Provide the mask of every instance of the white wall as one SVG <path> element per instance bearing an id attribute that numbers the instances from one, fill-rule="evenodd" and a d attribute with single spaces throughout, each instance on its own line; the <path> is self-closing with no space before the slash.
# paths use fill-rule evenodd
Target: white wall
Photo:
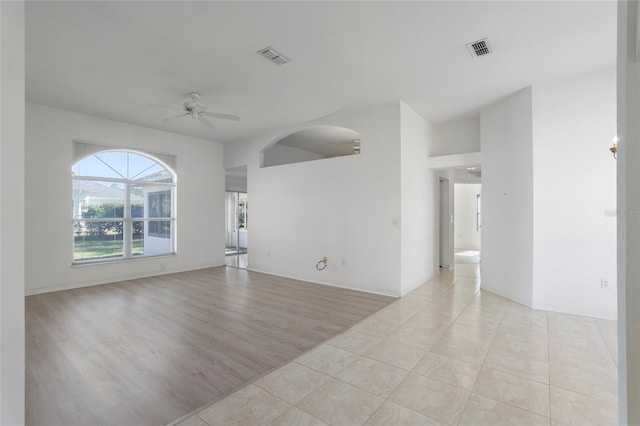
<path id="1" fill-rule="evenodd" d="M 482 172 L 483 218 L 482 247 L 483 253 L 481 267 L 483 288 L 530 306 L 532 299 L 533 245 L 533 188 L 531 87 L 516 93 L 491 106 L 481 113 Z"/>
<path id="2" fill-rule="evenodd" d="M 454 208 L 455 248 L 462 248 L 467 249 L 480 250 L 480 238 L 481 234 L 477 229 L 477 195 L 480 194 L 481 184 L 460 183 L 456 183 L 454 191 Z"/>
<path id="3" fill-rule="evenodd" d="M 282 129 L 247 140 L 234 142 L 225 146 L 225 166 L 228 168 L 248 164 L 248 192 L 251 197 L 251 269 L 321 283 L 392 295 L 400 295 L 401 189 L 400 166 L 400 101 L 361 111 L 340 112 L 294 128 Z M 282 136 L 318 124 L 335 125 L 352 129 L 361 133 L 362 154 L 272 167 L 260 168 L 260 152 Z M 329 258 L 329 266 L 322 272 L 316 270 L 315 265 L 324 255 Z"/>
<path id="4" fill-rule="evenodd" d="M 224 264 L 224 191 L 225 177 L 222 165 L 223 147 L 218 143 L 65 111 L 27 102 L 26 157 L 27 161 L 26 176 L 26 240 L 27 258 L 26 289 L 30 293 L 77 287 L 140 277 L 220 265 Z M 74 139 L 106 145 L 177 156 L 177 255 L 131 260 L 124 262 L 71 266 L 73 253 L 72 244 L 70 195 Z"/>
<path id="5" fill-rule="evenodd" d="M 437 259 L 438 255 L 436 217 L 438 212 L 435 208 L 437 201 L 436 179 L 433 171 L 428 168 L 427 161 L 433 142 L 433 132 L 432 125 L 401 101 L 400 106 L 401 156 L 401 294 L 405 294 L 432 278 L 437 268 Z"/>
<path id="6" fill-rule="evenodd" d="M 483 216 L 482 248 L 483 252 L 482 272 L 484 288 L 537 308 L 608 318 L 616 317 L 616 281 L 615 160 L 606 152 L 615 131 L 615 71 L 611 69 L 550 82 L 537 84 L 491 106 L 481 113 Z M 601 278 L 608 280 L 609 288 L 601 289 Z"/>
<path id="7" fill-rule="evenodd" d="M 227 175 L 225 179 L 226 183 L 225 182 L 225 187 L 226 191 L 231 192 L 242 192 L 247 193 L 247 180 L 246 176 L 239 176 Z"/>
<path id="8" fill-rule="evenodd" d="M 430 155 L 435 156 L 441 156 L 458 154 L 462 154 L 480 151 L 481 144 L 480 141 L 480 115 L 470 116 L 445 122 L 434 126 L 434 143 Z"/>
<path id="9" fill-rule="evenodd" d="M 607 150 L 616 132 L 616 77 L 614 68 L 607 70 L 541 84 L 533 85 L 533 114 L 534 236 L 533 305 L 538 308 L 616 319 L 616 162 Z M 601 289 L 601 277 L 609 281 L 609 288 Z"/>
<path id="10" fill-rule="evenodd" d="M 265 167 L 272 166 L 294 163 L 309 161 L 325 158 L 323 155 L 304 150 L 299 148 L 286 146 L 285 145 L 275 144 L 265 151 L 263 164 Z"/>
<path id="11" fill-rule="evenodd" d="M 25 413 L 25 361 L 24 260 L 24 226 L 25 122 L 25 28 L 24 3 L 1 1 L 0 7 L 0 201 L 0 421 L 2 425 L 24 425 Z"/>

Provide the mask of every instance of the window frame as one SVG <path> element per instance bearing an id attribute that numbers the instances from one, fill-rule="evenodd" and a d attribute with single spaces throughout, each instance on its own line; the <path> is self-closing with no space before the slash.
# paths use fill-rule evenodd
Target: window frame
<path id="1" fill-rule="evenodd" d="M 84 265 L 126 261 L 156 257 L 176 255 L 177 205 L 176 201 L 177 187 L 177 174 L 165 163 L 152 155 L 139 151 L 127 149 L 105 149 L 90 154 L 76 161 L 71 168 L 87 158 L 107 152 L 119 152 L 138 155 L 148 158 L 164 168 L 171 175 L 171 182 L 147 181 L 143 180 L 83 175 L 76 175 L 72 173 L 72 183 L 71 188 L 73 200 L 76 181 L 112 182 L 124 185 L 124 208 L 123 217 L 77 218 L 74 210 L 72 214 L 71 226 L 72 234 L 72 265 Z M 123 255 L 93 259 L 75 259 L 75 236 L 77 223 L 90 223 L 94 222 L 121 222 L 123 226 L 123 235 L 122 239 Z M 165 222 L 169 220 L 171 224 L 170 241 L 170 251 L 166 253 L 143 255 L 133 253 L 133 222 L 140 222 L 144 224 L 154 222 Z M 163 191 L 169 190 L 171 195 L 171 215 L 167 217 L 149 217 L 148 209 L 144 209 L 144 217 L 133 217 L 131 211 L 131 187 L 143 187 L 145 186 L 164 187 Z M 143 225 L 143 230 L 149 228 Z"/>

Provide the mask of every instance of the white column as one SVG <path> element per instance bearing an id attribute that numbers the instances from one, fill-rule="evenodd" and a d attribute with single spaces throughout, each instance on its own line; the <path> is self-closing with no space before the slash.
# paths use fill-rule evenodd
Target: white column
<path id="1" fill-rule="evenodd" d="M 24 1 L 0 1 L 0 425 L 22 425 L 25 420 L 25 354 L 24 283 L 25 197 L 25 29 Z"/>

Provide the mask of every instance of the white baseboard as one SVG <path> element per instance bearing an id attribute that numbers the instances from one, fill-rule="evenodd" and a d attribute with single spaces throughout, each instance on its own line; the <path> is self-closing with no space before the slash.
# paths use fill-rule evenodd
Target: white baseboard
<path id="1" fill-rule="evenodd" d="M 58 291 L 74 289 L 106 284 L 117 282 L 150 277 L 170 274 L 210 268 L 215 267 L 224 266 L 224 264 L 204 264 L 200 265 L 192 265 L 187 267 L 168 270 L 161 270 L 156 272 L 135 274 L 126 275 L 115 278 L 110 278 L 66 284 L 61 286 L 55 286 L 42 288 L 30 289 L 25 289 L 25 296 L 41 294 Z"/>
<path id="2" fill-rule="evenodd" d="M 413 284 L 405 291 L 401 291 L 401 297 L 405 296 L 406 295 L 421 286 L 435 278 L 436 274 L 432 271 L 428 277 L 424 279 L 418 281 Z"/>
<path id="3" fill-rule="evenodd" d="M 498 291 L 482 284 L 481 289 L 488 291 L 516 302 L 533 309 L 542 310 L 553 312 L 569 314 L 617 321 L 617 312 L 606 312 L 562 306 L 545 303 L 539 303 L 525 300 L 513 297 L 500 291 Z"/>
<path id="4" fill-rule="evenodd" d="M 583 309 L 571 307 L 552 305 L 554 304 L 538 303 L 534 303 L 533 306 L 534 309 L 539 309 L 554 312 L 576 315 L 609 320 L 617 321 L 617 312 L 609 312 L 595 311 L 587 309 Z"/>
<path id="5" fill-rule="evenodd" d="M 481 289 L 484 290 L 488 291 L 497 295 L 503 297 L 530 308 L 532 307 L 532 304 L 530 300 L 526 300 L 518 297 L 515 297 L 499 290 L 492 288 L 491 287 L 484 284 L 481 284 Z"/>
<path id="6" fill-rule="evenodd" d="M 323 280 L 316 280 L 312 281 L 307 277 L 276 273 L 249 267 L 246 269 L 250 271 L 281 277 L 293 279 L 306 282 L 313 284 L 317 284 L 340 288 L 387 296 L 399 298 L 401 296 L 396 293 L 381 289 L 373 289 L 358 287 L 349 284 L 338 282 Z"/>

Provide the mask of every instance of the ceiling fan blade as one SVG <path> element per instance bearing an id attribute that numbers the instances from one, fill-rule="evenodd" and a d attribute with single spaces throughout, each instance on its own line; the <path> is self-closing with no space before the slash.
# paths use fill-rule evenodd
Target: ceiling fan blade
<path id="1" fill-rule="evenodd" d="M 201 112 L 200 115 L 204 115 L 208 116 L 222 119 L 226 119 L 235 121 L 239 121 L 240 119 L 241 118 L 235 115 L 225 114 L 210 112 Z"/>
<path id="2" fill-rule="evenodd" d="M 170 109 L 180 111 L 184 111 L 184 108 L 179 108 L 168 106 L 160 105 L 151 103 L 147 103 L 147 105 L 157 107 L 168 109 Z"/>
<path id="3" fill-rule="evenodd" d="M 185 112 L 184 113 L 174 116 L 169 117 L 161 120 L 163 121 L 164 122 L 165 122 L 178 118 L 184 117 L 189 115 L 189 113 Z"/>
<path id="4" fill-rule="evenodd" d="M 198 119 L 201 123 L 207 127 L 211 128 L 215 128 L 214 124 L 206 118 L 207 117 L 202 116 L 202 113 L 198 115 Z"/>

